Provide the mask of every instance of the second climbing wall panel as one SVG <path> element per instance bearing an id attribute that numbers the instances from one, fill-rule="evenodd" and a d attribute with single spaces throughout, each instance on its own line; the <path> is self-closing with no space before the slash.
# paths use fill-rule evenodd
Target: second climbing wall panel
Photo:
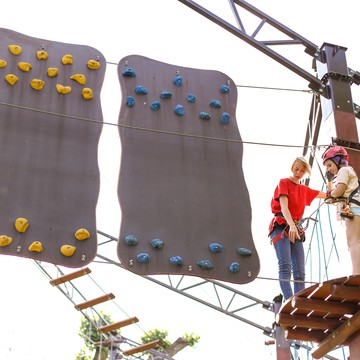
<path id="1" fill-rule="evenodd" d="M 251 207 L 247 188 L 242 170 L 243 149 L 235 115 L 237 96 L 236 86 L 228 76 L 220 72 L 187 68 L 163 63 L 140 56 L 133 55 L 124 58 L 119 62 L 118 71 L 122 94 L 122 104 L 119 118 L 121 146 L 121 163 L 118 192 L 121 209 L 121 225 L 118 252 L 119 258 L 128 269 L 141 274 L 184 274 L 212 278 L 237 283 L 251 282 L 259 273 L 259 259 L 253 242 L 251 230 Z"/>

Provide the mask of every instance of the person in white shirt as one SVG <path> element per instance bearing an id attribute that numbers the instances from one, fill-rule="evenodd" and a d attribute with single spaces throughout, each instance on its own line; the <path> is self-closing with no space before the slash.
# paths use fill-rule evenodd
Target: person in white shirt
<path id="1" fill-rule="evenodd" d="M 326 196 L 331 200 L 334 198 L 339 199 L 342 207 L 340 214 L 345 221 L 347 243 L 351 258 L 352 263 L 353 275 L 360 274 L 360 202 L 359 181 L 355 170 L 349 164 L 349 158 L 348 154 L 344 148 L 340 146 L 334 146 L 327 149 L 322 156 L 323 164 L 326 168 L 326 172 L 329 183 L 329 189 Z"/>

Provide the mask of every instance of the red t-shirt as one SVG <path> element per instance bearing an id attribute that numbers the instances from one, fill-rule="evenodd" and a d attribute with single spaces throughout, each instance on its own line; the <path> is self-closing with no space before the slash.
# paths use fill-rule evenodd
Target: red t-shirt
<path id="1" fill-rule="evenodd" d="M 278 185 L 275 190 L 274 195 L 271 201 L 271 209 L 273 214 L 279 213 L 281 212 L 281 208 L 279 199 L 280 195 L 288 195 L 288 207 L 294 221 L 298 221 L 301 219 L 305 210 L 305 206 L 309 206 L 319 193 L 319 190 L 314 190 L 305 185 L 301 184 L 296 184 L 287 178 L 285 179 L 281 179 Z"/>

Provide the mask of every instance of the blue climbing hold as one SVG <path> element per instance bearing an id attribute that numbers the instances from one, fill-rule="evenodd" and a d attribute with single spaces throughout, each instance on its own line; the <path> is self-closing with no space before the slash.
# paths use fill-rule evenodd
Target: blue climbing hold
<path id="1" fill-rule="evenodd" d="M 182 258 L 180 257 L 182 256 L 174 256 L 170 258 L 169 261 L 172 265 L 173 264 L 180 266 L 184 264 L 182 263 L 184 263 Z"/>
<path id="2" fill-rule="evenodd" d="M 138 261 L 138 262 L 143 263 L 147 263 L 149 262 L 151 258 L 149 254 L 145 253 L 141 253 L 136 256 L 136 257 Z"/>
<path id="3" fill-rule="evenodd" d="M 164 241 L 160 239 L 152 239 L 150 242 L 151 246 L 154 248 L 159 249 L 163 248 L 164 244 Z"/>
<path id="4" fill-rule="evenodd" d="M 248 256 L 252 255 L 252 251 L 250 249 L 244 248 L 238 248 L 237 250 L 238 254 L 242 255 L 243 256 Z"/>
<path id="5" fill-rule="evenodd" d="M 211 118 L 211 117 L 210 113 L 206 112 L 200 112 L 199 115 L 200 118 L 204 120 L 210 120 Z"/>
<path id="6" fill-rule="evenodd" d="M 184 106 L 179 104 L 175 107 L 174 111 L 177 115 L 182 116 L 185 114 Z"/>
<path id="7" fill-rule="evenodd" d="M 211 107 L 216 108 L 221 108 L 221 103 L 220 101 L 215 99 L 216 100 L 212 100 L 209 104 Z"/>
<path id="8" fill-rule="evenodd" d="M 123 76 L 136 77 L 136 73 L 132 68 L 128 68 L 124 70 L 123 69 L 122 74 Z"/>
<path id="9" fill-rule="evenodd" d="M 229 124 L 230 120 L 230 114 L 226 112 L 224 112 L 221 116 L 220 122 L 223 124 Z"/>
<path id="10" fill-rule="evenodd" d="M 135 92 L 140 95 L 144 95 L 148 93 L 148 90 L 144 87 L 139 85 L 135 87 Z"/>
<path id="11" fill-rule="evenodd" d="M 164 91 L 160 94 L 160 98 L 165 99 L 170 99 L 172 97 L 172 93 L 168 91 Z"/>
<path id="12" fill-rule="evenodd" d="M 127 106 L 131 107 L 131 108 L 135 106 L 135 99 L 131 96 L 127 96 L 127 100 L 126 102 Z"/>
<path id="13" fill-rule="evenodd" d="M 124 238 L 124 242 L 126 245 L 133 246 L 138 244 L 138 240 L 136 236 L 132 235 L 126 235 Z"/>
<path id="14" fill-rule="evenodd" d="M 213 253 L 218 253 L 223 251 L 223 246 L 217 243 L 211 243 L 209 246 L 210 251 Z"/>
<path id="15" fill-rule="evenodd" d="M 197 262 L 197 264 L 200 268 L 205 269 L 210 269 L 214 268 L 214 266 L 211 260 L 201 260 Z"/>
<path id="16" fill-rule="evenodd" d="M 182 76 L 178 75 L 173 79 L 173 83 L 178 87 L 182 86 L 183 82 L 183 80 Z"/>
<path id="17" fill-rule="evenodd" d="M 229 268 L 230 272 L 235 273 L 239 271 L 240 267 L 239 263 L 238 262 L 235 262 L 231 263 L 231 264 Z"/>
<path id="18" fill-rule="evenodd" d="M 154 101 L 150 106 L 151 109 L 154 110 L 159 110 L 161 106 L 159 101 Z"/>
<path id="19" fill-rule="evenodd" d="M 187 101 L 191 103 L 195 103 L 196 99 L 196 96 L 192 94 L 188 94 L 187 97 Z"/>
<path id="20" fill-rule="evenodd" d="M 230 87 L 226 85 L 221 85 L 220 87 L 220 91 L 221 93 L 225 93 L 225 94 L 230 92 Z"/>

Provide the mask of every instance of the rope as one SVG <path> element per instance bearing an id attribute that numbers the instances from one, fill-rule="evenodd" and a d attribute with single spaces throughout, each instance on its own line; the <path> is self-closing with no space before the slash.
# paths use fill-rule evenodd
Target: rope
<path id="1" fill-rule="evenodd" d="M 146 128 L 123 124 L 119 124 L 91 119 L 73 115 L 47 111 L 29 107 L 1 102 L 0 101 L 0 105 L 43 114 L 75 120 L 82 121 L 98 125 L 104 125 L 113 126 L 119 128 L 123 128 L 140 131 L 175 136 L 192 138 L 216 141 L 221 141 L 231 143 L 245 144 L 249 145 L 268 146 L 276 147 L 295 148 L 299 148 L 303 149 L 305 148 L 314 150 L 314 149 L 322 147 L 326 148 L 329 145 L 319 145 L 315 146 L 311 145 L 307 146 L 301 145 L 297 145 L 281 144 L 258 142 L 246 141 L 235 139 L 230 139 L 215 137 L 176 132 L 160 130 L 151 128 Z"/>

